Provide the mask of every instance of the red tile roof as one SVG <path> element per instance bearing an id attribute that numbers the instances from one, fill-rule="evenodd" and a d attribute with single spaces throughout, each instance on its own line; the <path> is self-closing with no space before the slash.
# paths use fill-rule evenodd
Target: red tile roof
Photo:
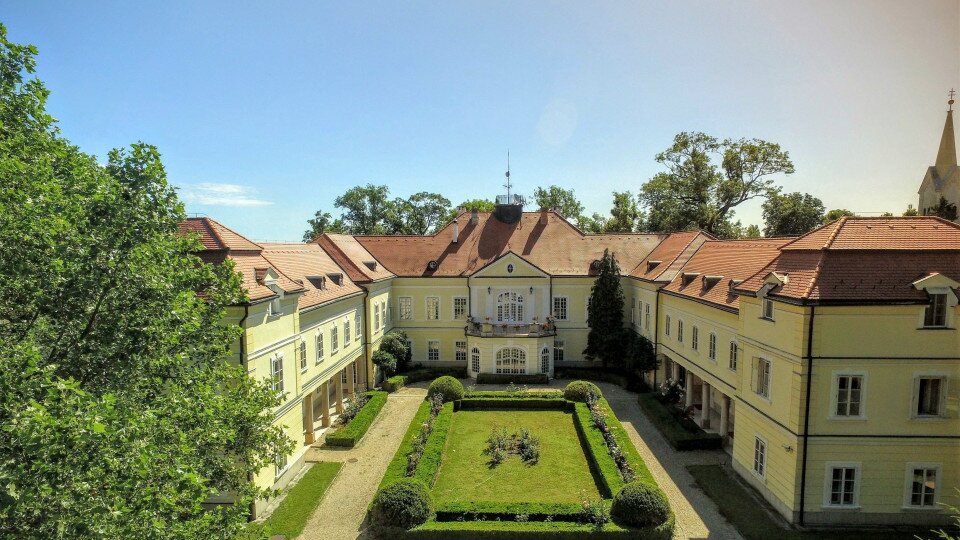
<path id="1" fill-rule="evenodd" d="M 843 218 L 811 232 L 784 246 L 779 257 L 738 286 L 736 290 L 755 295 L 764 287 L 766 278 L 772 271 L 787 277 L 787 283 L 770 289 L 771 296 L 799 300 L 838 302 L 923 301 L 927 295 L 912 286 L 913 281 L 936 271 L 956 280 L 960 280 L 960 226 L 935 217 L 917 217 L 871 218 Z"/>
<path id="2" fill-rule="evenodd" d="M 305 292 L 300 296 L 298 306 L 301 310 L 358 293 L 362 291 L 318 244 L 291 244 L 263 243 L 263 257 L 276 267 L 281 268 L 285 275 L 301 283 Z M 339 275 L 339 284 L 333 279 Z"/>
<path id="3" fill-rule="evenodd" d="M 730 290 L 731 280 L 744 280 L 765 267 L 778 255 L 780 247 L 794 238 L 773 238 L 769 239 L 726 240 L 706 240 L 682 267 L 670 283 L 663 288 L 665 292 L 710 303 L 724 308 L 739 309 L 739 296 Z M 708 283 L 704 280 L 704 276 L 719 277 L 717 281 Z"/>
<path id="4" fill-rule="evenodd" d="M 394 277 L 393 273 L 386 269 L 354 236 L 342 234 L 329 234 L 325 233 L 314 241 L 323 248 L 337 264 L 345 270 L 350 279 L 356 282 L 371 282 Z"/>
<path id="5" fill-rule="evenodd" d="M 459 228 L 458 243 L 452 243 L 454 221 L 432 236 L 355 236 L 356 241 L 388 270 L 398 276 L 420 277 L 437 276 L 469 276 L 506 253 L 513 252 L 549 274 L 560 276 L 589 276 L 591 263 L 602 256 L 604 249 L 610 249 L 617 257 L 622 269 L 632 269 L 668 235 L 662 234 L 619 234 L 585 235 L 558 214 L 551 212 L 524 212 L 519 221 L 512 224 L 501 222 L 490 213 L 479 213 L 477 224 L 469 224 L 470 213 L 462 214 L 455 220 Z M 434 272 L 426 267 L 430 261 L 438 261 L 438 267 Z M 356 267 L 361 266 L 358 256 L 348 256 Z M 329 235 L 330 240 L 340 245 L 334 235 Z M 362 273 L 367 273 L 364 268 L 357 268 Z"/>
<path id="6" fill-rule="evenodd" d="M 206 217 L 188 218 L 180 224 L 180 234 L 198 233 L 205 249 L 213 250 L 226 249 L 233 250 L 256 251 L 260 250 L 260 246 L 232 230 L 213 220 Z"/>
<path id="7" fill-rule="evenodd" d="M 672 233 L 647 255 L 628 275 L 646 281 L 659 281 L 670 282 L 679 270 L 705 241 L 714 238 L 703 231 L 689 231 L 685 232 Z"/>

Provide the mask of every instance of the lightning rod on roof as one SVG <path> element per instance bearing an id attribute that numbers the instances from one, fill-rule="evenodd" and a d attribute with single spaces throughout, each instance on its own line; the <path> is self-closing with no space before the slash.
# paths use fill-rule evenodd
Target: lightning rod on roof
<path id="1" fill-rule="evenodd" d="M 511 190 L 512 184 L 511 186 L 510 173 L 510 164 L 509 149 L 507 155 L 507 169 L 505 174 L 506 182 L 504 186 L 507 190 L 507 200 L 510 201 Z"/>

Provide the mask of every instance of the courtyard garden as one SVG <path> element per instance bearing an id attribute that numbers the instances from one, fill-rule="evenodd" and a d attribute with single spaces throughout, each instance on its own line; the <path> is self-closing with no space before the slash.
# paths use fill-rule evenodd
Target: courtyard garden
<path id="1" fill-rule="evenodd" d="M 432 383 L 426 400 L 421 404 L 385 474 L 370 509 L 371 521 L 385 536 L 415 538 L 614 538 L 671 538 L 675 518 L 666 499 L 596 385 L 581 381 L 572 382 L 565 391 L 527 391 L 519 387 L 503 392 L 474 392 L 464 390 L 458 380 L 443 376 Z"/>

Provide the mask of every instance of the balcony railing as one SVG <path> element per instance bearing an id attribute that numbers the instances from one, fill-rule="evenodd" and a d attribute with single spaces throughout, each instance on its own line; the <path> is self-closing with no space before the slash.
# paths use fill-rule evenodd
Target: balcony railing
<path id="1" fill-rule="evenodd" d="M 521 323 L 512 323 L 468 320 L 466 328 L 466 334 L 471 336 L 484 337 L 539 337 L 552 336 L 556 335 L 556 327 L 552 321 L 543 322 Z"/>

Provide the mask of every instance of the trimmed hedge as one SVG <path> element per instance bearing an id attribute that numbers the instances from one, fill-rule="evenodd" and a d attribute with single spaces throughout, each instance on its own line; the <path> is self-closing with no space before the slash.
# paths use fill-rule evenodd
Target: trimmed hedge
<path id="1" fill-rule="evenodd" d="M 450 402 L 456 400 L 462 399 L 465 393 L 462 383 L 457 379 L 451 376 L 441 376 L 432 382 L 428 389 L 427 398 L 429 399 L 438 394 L 442 397 L 443 402 Z"/>
<path id="2" fill-rule="evenodd" d="M 573 403 L 564 399 L 533 397 L 516 398 L 504 396 L 492 397 L 471 397 L 454 402 L 454 411 L 465 410 L 556 410 L 573 411 Z"/>
<path id="3" fill-rule="evenodd" d="M 716 433 L 709 433 L 694 425 L 696 431 L 687 430 L 670 411 L 667 406 L 657 400 L 656 394 L 640 394 L 638 398 L 638 403 L 650 421 L 675 449 L 679 451 L 707 449 L 718 449 L 722 447 L 722 437 Z"/>
<path id="4" fill-rule="evenodd" d="M 432 487 L 441 463 L 443 449 L 452 420 L 453 410 L 453 403 L 446 403 L 434 421 L 433 428 L 417 466 L 413 478 L 424 482 L 428 487 Z M 424 401 L 420 406 L 409 426 L 400 446 L 388 466 L 378 490 L 405 478 L 412 478 L 406 476 L 407 456 L 412 451 L 412 444 L 420 430 L 422 424 L 430 417 L 430 401 Z"/>
<path id="5" fill-rule="evenodd" d="M 476 380 L 477 384 L 549 384 L 549 378 L 547 374 L 506 374 L 484 373 L 478 373 Z"/>
<path id="6" fill-rule="evenodd" d="M 353 447 L 358 444 L 387 401 L 387 393 L 382 391 L 369 391 L 370 399 L 363 407 L 357 415 L 344 426 L 325 436 L 325 444 L 330 446 L 345 447 Z"/>
<path id="7" fill-rule="evenodd" d="M 628 484 L 614 497 L 611 509 L 611 516 L 617 523 L 636 526 L 656 526 L 666 521 L 669 516 L 669 503 L 663 492 L 642 482 L 635 481 Z"/>
<path id="8" fill-rule="evenodd" d="M 585 402 L 587 395 L 591 392 L 598 397 L 602 397 L 602 393 L 596 385 L 587 381 L 577 380 L 569 383 L 565 388 L 563 392 L 564 397 L 568 400 L 578 402 Z"/>
<path id="9" fill-rule="evenodd" d="M 489 398 L 530 399 L 541 399 L 564 400 L 563 392 L 559 390 L 530 390 L 523 392 L 495 391 L 483 390 L 485 391 L 470 391 L 468 390 L 463 399 Z"/>
<path id="10" fill-rule="evenodd" d="M 466 367 L 451 367 L 449 368 L 422 368 L 416 369 L 403 373 L 397 374 L 386 379 L 381 385 L 382 389 L 388 392 L 394 392 L 406 385 L 411 383 L 432 380 L 438 377 L 448 375 L 460 379 L 467 378 L 467 371 Z"/>
<path id="11" fill-rule="evenodd" d="M 546 539 L 551 540 L 579 540 L 583 539 L 640 538 L 660 540 L 668 540 L 672 538 L 674 525 L 672 516 L 668 523 L 655 529 L 625 528 L 610 522 L 599 529 L 593 525 L 567 522 L 470 521 L 459 521 L 441 522 L 432 520 L 405 533 L 404 538 L 431 540 L 487 539 L 508 540 Z"/>
<path id="12" fill-rule="evenodd" d="M 409 479 L 396 482 L 379 491 L 374 498 L 372 513 L 373 521 L 382 527 L 408 529 L 426 522 L 433 515 L 432 500 L 428 488 L 420 481 Z"/>
<path id="13" fill-rule="evenodd" d="M 557 521 L 569 521 L 576 522 L 581 519 L 583 508 L 581 504 L 571 503 L 500 502 L 486 502 L 474 501 L 470 502 L 450 502 L 436 507 L 436 521 L 455 521 L 459 520 L 482 521 L 513 521 L 518 514 L 526 514 L 531 521 L 541 521 L 548 516 Z"/>

